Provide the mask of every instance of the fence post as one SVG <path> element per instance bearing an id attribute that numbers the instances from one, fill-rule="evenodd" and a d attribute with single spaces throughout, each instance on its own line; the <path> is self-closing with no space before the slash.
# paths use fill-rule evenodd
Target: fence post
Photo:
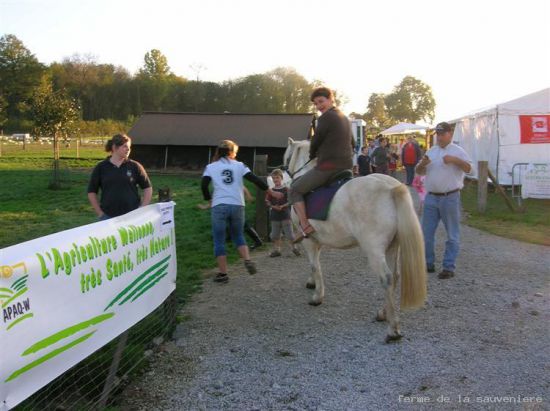
<path id="1" fill-rule="evenodd" d="M 488 176 L 488 161 L 478 161 L 478 181 L 477 200 L 478 212 L 482 213 L 486 213 L 487 199 L 487 194 L 488 182 L 487 184 Z"/>
<path id="2" fill-rule="evenodd" d="M 504 190 L 500 185 L 497 180 L 496 178 L 488 168 L 487 171 L 489 177 L 493 183 L 498 193 L 502 196 L 510 210 L 513 212 L 517 211 L 515 206 L 513 202 L 509 199 Z"/>
<path id="3" fill-rule="evenodd" d="M 80 142 L 77 138 L 76 143 L 76 158 L 79 159 L 80 157 Z"/>
<path id="4" fill-rule="evenodd" d="M 257 188 L 256 193 L 256 230 L 262 239 L 266 239 L 268 234 L 268 228 L 267 207 L 264 200 L 264 192 Z M 266 177 L 267 175 L 267 155 L 256 155 L 254 159 L 254 172 L 257 176 Z"/>
<path id="5" fill-rule="evenodd" d="M 118 370 L 119 364 L 127 342 L 129 331 L 130 330 L 126 330 L 120 335 L 110 368 L 104 384 L 103 390 L 98 404 L 98 409 L 101 410 L 105 409 L 109 395 L 113 387 L 116 375 Z"/>

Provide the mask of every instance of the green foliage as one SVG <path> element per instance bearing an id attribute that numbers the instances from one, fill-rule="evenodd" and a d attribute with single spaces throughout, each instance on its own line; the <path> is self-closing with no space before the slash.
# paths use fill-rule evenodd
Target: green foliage
<path id="1" fill-rule="evenodd" d="M 390 126 L 393 120 L 394 119 L 389 118 L 386 108 L 385 100 L 386 96 L 381 93 L 373 93 L 369 98 L 367 109 L 367 111 L 365 114 L 365 119 L 367 123 L 381 130 Z"/>
<path id="2" fill-rule="evenodd" d="M 435 116 L 435 102 L 430 87 L 421 81 L 411 76 L 406 76 L 394 89 L 392 93 L 388 94 L 384 99 L 389 117 L 400 122 L 416 123 L 419 119 L 431 123 Z"/>
<path id="3" fill-rule="evenodd" d="M 205 112 L 266 113 L 297 113 L 310 112 L 312 108 L 309 97 L 313 88 L 320 85 L 318 81 L 309 82 L 292 67 L 278 67 L 270 71 L 220 83 L 196 81 L 189 81 L 172 73 L 166 58 L 159 49 L 152 49 L 145 54 L 143 67 L 133 77 L 126 69 L 109 64 L 98 64 L 92 56 L 74 55 L 59 62 L 52 63 L 46 70 L 15 36 L 5 35 L 0 44 L 0 78 L 2 86 L 0 93 L 0 124 L 8 132 L 29 132 L 32 128 L 34 119 L 29 111 L 32 95 L 43 93 L 47 86 L 51 86 L 52 94 L 57 93 L 75 101 L 80 108 L 81 120 L 79 124 L 84 136 L 105 133 L 110 135 L 128 128 L 143 111 Z M 336 103 L 344 103 L 346 97 L 338 95 Z M 89 122 L 101 122 L 94 125 Z M 43 127 L 37 123 L 37 129 Z"/>
<path id="4" fill-rule="evenodd" d="M 162 78 L 166 78 L 170 73 L 170 68 L 168 65 L 167 58 L 157 49 L 153 49 L 146 53 L 144 57 L 144 67 L 140 70 L 140 74 L 146 77 L 155 78 L 159 79 Z"/>
<path id="5" fill-rule="evenodd" d="M 28 111 L 30 99 L 35 89 L 40 83 L 44 71 L 44 67 L 16 36 L 9 34 L 0 37 L 0 102 L 2 107 L 0 113 L 0 120 L 5 122 L 7 118 L 24 120 L 28 118 Z"/>
<path id="6" fill-rule="evenodd" d="M 61 91 L 53 91 L 49 85 L 45 87 L 37 90 L 33 97 L 32 104 L 32 111 L 35 125 L 34 134 L 41 136 L 52 136 L 55 138 L 62 138 L 66 139 L 77 131 L 77 126 L 80 112 L 79 107 L 75 101 L 68 97 Z"/>
<path id="7" fill-rule="evenodd" d="M 370 95 L 367 110 L 364 116 L 365 120 L 377 131 L 387 128 L 396 123 L 401 122 L 415 123 L 420 120 L 431 123 L 435 116 L 435 101 L 430 86 L 411 76 L 406 76 L 393 90 L 391 94 L 375 93 Z"/>

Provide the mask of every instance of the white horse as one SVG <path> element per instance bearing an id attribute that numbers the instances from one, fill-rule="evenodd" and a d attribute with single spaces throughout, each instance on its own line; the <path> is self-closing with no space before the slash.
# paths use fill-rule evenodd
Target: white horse
<path id="1" fill-rule="evenodd" d="M 315 232 L 303 241 L 311 267 L 311 274 L 307 282 L 307 288 L 315 288 L 310 304 L 317 305 L 322 303 L 324 296 L 324 284 L 319 261 L 321 246 L 343 249 L 360 246 L 367 258 L 372 270 L 377 273 L 385 293 L 385 302 L 383 308 L 378 311 L 376 319 L 380 321 L 387 320 L 389 324 L 386 342 L 400 339 L 399 319 L 394 300 L 394 291 L 401 273 L 401 309 L 423 307 L 426 297 L 426 269 L 423 236 L 410 194 L 406 186 L 390 176 L 379 174 L 373 174 L 368 176 L 355 178 L 343 185 L 337 192 L 332 201 L 327 221 L 310 220 L 310 224 L 314 227 Z M 295 178 L 315 165 L 314 161 L 308 163 L 309 155 L 309 141 L 295 141 L 289 137 L 289 144 L 285 152 L 284 161 L 291 176 Z M 293 212 L 292 217 L 294 224 L 299 225 L 298 216 Z M 401 263 L 398 271 L 398 259 Z"/>

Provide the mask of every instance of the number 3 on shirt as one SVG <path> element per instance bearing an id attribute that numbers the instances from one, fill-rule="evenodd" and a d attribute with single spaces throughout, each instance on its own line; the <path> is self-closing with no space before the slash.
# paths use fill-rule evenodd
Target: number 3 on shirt
<path id="1" fill-rule="evenodd" d="M 232 184 L 233 180 L 233 174 L 232 170 L 228 169 L 224 170 L 221 173 L 224 178 L 222 179 L 223 183 L 228 184 Z"/>

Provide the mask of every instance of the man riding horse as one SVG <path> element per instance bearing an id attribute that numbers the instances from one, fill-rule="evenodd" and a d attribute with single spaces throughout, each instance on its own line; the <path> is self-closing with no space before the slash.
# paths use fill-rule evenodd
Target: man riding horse
<path id="1" fill-rule="evenodd" d="M 296 243 L 314 233 L 315 229 L 311 226 L 306 215 L 304 195 L 312 190 L 325 184 L 338 174 L 345 170 L 351 170 L 353 166 L 353 158 L 354 142 L 348 118 L 335 106 L 335 99 L 332 90 L 326 87 L 319 87 L 314 90 L 310 98 L 317 110 L 322 113 L 318 120 L 316 129 L 310 145 L 310 159 L 317 158 L 317 165 L 292 182 L 290 189 L 290 201 L 299 219 L 302 235 L 297 236 Z"/>

